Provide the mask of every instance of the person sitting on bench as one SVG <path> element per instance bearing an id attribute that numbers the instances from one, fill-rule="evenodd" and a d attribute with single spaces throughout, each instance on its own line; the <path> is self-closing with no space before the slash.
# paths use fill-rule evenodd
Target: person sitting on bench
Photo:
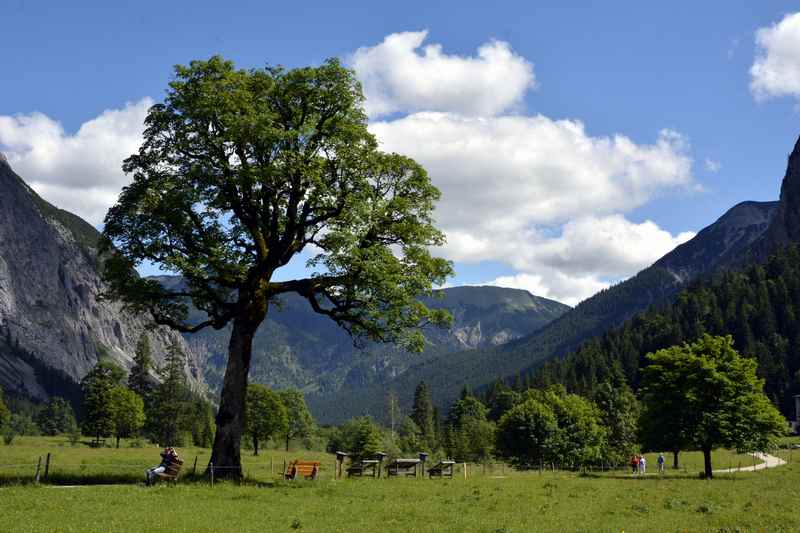
<path id="1" fill-rule="evenodd" d="M 161 453 L 162 461 L 158 466 L 151 468 L 146 471 L 146 485 L 149 486 L 153 484 L 158 475 L 164 473 L 171 464 L 179 460 L 178 455 L 174 448 L 168 447 Z"/>

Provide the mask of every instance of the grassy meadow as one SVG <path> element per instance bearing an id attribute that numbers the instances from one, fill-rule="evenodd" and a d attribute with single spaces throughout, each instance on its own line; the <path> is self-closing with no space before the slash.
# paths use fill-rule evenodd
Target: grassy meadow
<path id="1" fill-rule="evenodd" d="M 800 455 L 787 466 L 751 473 L 721 474 L 712 481 L 696 479 L 703 462 L 699 453 L 682 453 L 683 470 L 633 478 L 627 471 L 578 473 L 568 472 L 516 472 L 507 467 L 469 465 L 466 480 L 460 466 L 453 480 L 389 479 L 333 479 L 333 457 L 320 452 L 265 450 L 259 457 L 243 455 L 248 480 L 243 484 L 182 481 L 173 486 L 144 487 L 141 481 L 144 469 L 159 461 L 157 447 L 92 449 L 84 445 L 71 446 L 62 438 L 24 437 L 0 448 L 0 465 L 19 464 L 25 467 L 0 467 L 0 531 L 201 531 L 380 531 L 384 532 L 429 531 L 523 532 L 544 531 L 800 531 L 796 488 L 800 480 Z M 286 482 L 277 480 L 284 459 L 318 459 L 324 463 L 319 481 Z M 721 450 L 714 455 L 716 468 L 752 464 L 752 458 Z M 46 483 L 30 483 L 38 457 L 51 453 L 50 480 Z M 208 460 L 208 450 L 187 448 L 179 449 L 189 472 L 197 454 L 199 471 Z M 655 456 L 649 456 L 648 472 L 655 472 Z M 271 475 L 270 457 L 275 473 Z"/>

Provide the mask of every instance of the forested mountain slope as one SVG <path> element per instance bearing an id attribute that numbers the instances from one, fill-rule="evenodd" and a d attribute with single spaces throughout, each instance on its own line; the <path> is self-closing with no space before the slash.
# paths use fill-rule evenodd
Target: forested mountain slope
<path id="1" fill-rule="evenodd" d="M 448 309 L 454 317 L 452 327 L 447 329 L 429 328 L 423 330 L 428 344 L 422 354 L 412 354 L 390 345 L 370 344 L 363 348 L 355 348 L 351 338 L 330 319 L 314 312 L 302 297 L 287 294 L 272 306 L 266 320 L 259 329 L 254 342 L 250 380 L 276 388 L 293 387 L 318 395 L 327 395 L 343 390 L 354 391 L 370 385 L 381 386 L 404 372 L 410 365 L 436 359 L 450 353 L 499 345 L 536 331 L 570 309 L 567 305 L 532 295 L 526 291 L 494 287 L 470 287 L 449 288 L 437 291 L 437 297 L 424 300 L 428 306 Z M 205 377 L 212 389 L 220 388 L 224 371 L 230 330 L 228 326 L 220 330 L 208 329 L 184 336 L 194 352 L 202 355 L 205 365 Z M 164 276 L 157 278 L 165 286 L 180 283 L 180 278 Z"/>
<path id="2" fill-rule="evenodd" d="M 621 327 L 590 340 L 564 359 L 549 362 L 534 372 L 531 380 L 536 386 L 562 382 L 569 390 L 586 394 L 591 393 L 596 385 L 605 381 L 618 382 L 623 379 L 636 389 L 639 384 L 640 369 L 646 364 L 646 354 L 662 348 L 695 340 L 704 333 L 733 336 L 735 349 L 758 360 L 758 374 L 765 379 L 765 391 L 786 415 L 794 415 L 793 395 L 800 394 L 800 249 L 795 244 L 777 251 L 765 264 L 755 264 L 742 271 L 729 271 L 718 274 L 711 280 L 699 281 L 680 293 L 674 303 L 654 307 L 628 321 Z"/>
<path id="3" fill-rule="evenodd" d="M 381 414 L 387 387 L 397 391 L 403 405 L 410 405 L 410 392 L 423 379 L 429 386 L 434 402 L 443 407 L 455 399 L 463 386 L 478 388 L 499 377 L 513 381 L 517 375 L 526 373 L 548 360 L 567 354 L 586 340 L 621 324 L 635 314 L 656 303 L 670 301 L 686 283 L 735 261 L 766 232 L 777 211 L 778 202 L 745 202 L 732 208 L 713 224 L 700 232 L 691 240 L 670 252 L 653 265 L 631 278 L 596 294 L 535 333 L 500 346 L 477 351 L 454 353 L 434 361 L 423 360 L 416 363 L 390 383 L 380 386 L 367 387 L 354 394 L 345 391 L 332 398 L 312 398 L 312 402 L 321 407 L 330 403 L 333 416 L 338 420 L 340 411 L 345 418 L 353 414 Z"/>
<path id="4" fill-rule="evenodd" d="M 497 377 L 513 382 L 520 376 L 529 375 L 546 362 L 562 357 L 576 349 L 585 341 L 622 324 L 636 314 L 653 305 L 670 303 L 687 284 L 723 271 L 741 269 L 750 263 L 762 261 L 779 246 L 800 240 L 800 138 L 790 155 L 778 202 L 744 202 L 735 206 L 689 241 L 678 247 L 632 278 L 594 295 L 537 332 L 502 346 L 478 352 L 460 352 L 433 362 L 423 361 L 411 367 L 388 386 L 400 393 L 401 402 L 408 406 L 410 392 L 418 381 L 424 379 L 429 385 L 434 401 L 442 407 L 450 404 L 464 385 L 475 388 L 484 386 Z M 372 387 L 361 391 L 358 396 L 340 394 L 326 401 L 348 414 L 363 413 L 380 414 L 384 408 L 381 399 L 386 394 L 383 388 Z"/>

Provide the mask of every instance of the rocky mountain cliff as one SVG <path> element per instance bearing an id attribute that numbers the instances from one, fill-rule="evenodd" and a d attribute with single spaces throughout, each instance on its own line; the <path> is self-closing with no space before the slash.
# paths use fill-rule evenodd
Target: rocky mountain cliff
<path id="1" fill-rule="evenodd" d="M 92 226 L 76 216 L 53 206 L 42 199 L 15 174 L 4 157 L 0 161 L 0 383 L 7 392 L 39 399 L 46 398 L 54 386 L 51 371 L 60 376 L 57 381 L 80 380 L 97 361 L 99 351 L 104 350 L 124 367 L 130 366 L 136 343 L 144 332 L 149 336 L 156 357 L 164 353 L 168 343 L 179 342 L 189 351 L 180 336 L 166 329 L 151 327 L 145 317 L 123 312 L 118 304 L 99 300 L 103 285 L 98 272 L 96 245 L 99 235 Z M 187 372 L 197 386 L 202 382 L 202 369 L 190 351 Z"/>

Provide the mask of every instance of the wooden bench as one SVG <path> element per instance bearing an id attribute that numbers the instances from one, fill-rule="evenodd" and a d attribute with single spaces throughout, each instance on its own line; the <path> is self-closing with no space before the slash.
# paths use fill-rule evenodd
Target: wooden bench
<path id="1" fill-rule="evenodd" d="M 284 474 L 284 479 L 289 480 L 294 480 L 299 478 L 304 479 L 316 480 L 321 464 L 319 461 L 306 461 L 294 460 L 289 463 Z"/>
<path id="2" fill-rule="evenodd" d="M 166 468 L 163 473 L 158 473 L 157 477 L 164 480 L 168 482 L 174 482 L 177 478 L 184 462 L 178 459 L 174 459 Z"/>
<path id="3" fill-rule="evenodd" d="M 417 477 L 417 468 L 421 463 L 421 459 L 396 459 L 387 465 L 387 474 L 389 477 L 398 476 Z"/>
<path id="4" fill-rule="evenodd" d="M 447 477 L 452 478 L 455 461 L 445 460 L 446 461 L 441 461 L 429 469 L 428 472 L 430 478 L 437 477 Z"/>

